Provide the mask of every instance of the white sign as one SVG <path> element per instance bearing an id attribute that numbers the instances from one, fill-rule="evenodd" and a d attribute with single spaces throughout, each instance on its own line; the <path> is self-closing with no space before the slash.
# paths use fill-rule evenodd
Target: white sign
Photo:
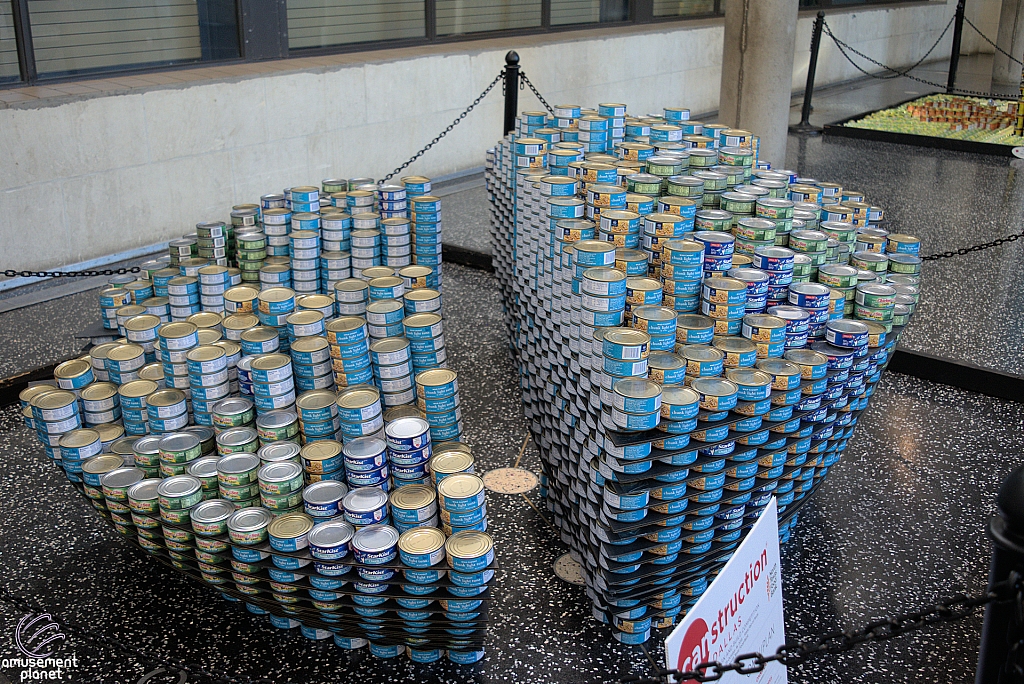
<path id="1" fill-rule="evenodd" d="M 781 585 L 777 509 L 774 496 L 747 536 L 713 582 L 665 642 L 667 668 L 688 671 L 703 662 L 717 661 L 725 664 L 730 663 L 739 655 L 757 651 L 765 655 L 772 654 L 785 642 Z M 774 660 L 756 675 L 741 675 L 735 672 L 726 672 L 720 681 L 724 684 L 787 684 L 787 667 Z"/>
<path id="2" fill-rule="evenodd" d="M 1019 158 L 1024 158 L 1024 146 L 1020 146 L 1018 147 L 1014 147 L 1011 151 L 1013 155 Z"/>

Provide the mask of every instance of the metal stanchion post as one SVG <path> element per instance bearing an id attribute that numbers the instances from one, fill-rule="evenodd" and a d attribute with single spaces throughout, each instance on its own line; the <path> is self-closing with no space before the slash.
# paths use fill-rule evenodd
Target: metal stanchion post
<path id="1" fill-rule="evenodd" d="M 1015 129 L 1015 136 L 1024 136 L 1024 67 L 1022 67 L 1022 71 L 1019 97 L 1017 105 L 1017 113 Z"/>
<path id="2" fill-rule="evenodd" d="M 819 134 L 822 128 L 810 124 L 809 119 L 812 108 L 812 100 L 817 63 L 820 46 L 825 14 L 823 11 L 819 11 L 813 26 L 810 49 L 810 57 L 800 123 L 789 127 L 790 133 Z"/>
<path id="3" fill-rule="evenodd" d="M 504 71 L 504 93 L 505 99 L 504 122 L 504 134 L 508 133 L 514 129 L 518 108 L 519 74 L 520 74 L 519 55 L 514 51 L 509 51 L 505 58 L 506 65 Z"/>
<path id="4" fill-rule="evenodd" d="M 989 581 L 990 585 L 1007 580 L 1012 573 L 1024 573 L 1024 466 L 1020 466 L 1009 475 L 1002 485 L 997 497 L 997 512 L 989 521 L 988 532 L 993 544 Z M 1017 601 L 989 603 L 986 609 L 982 631 L 982 636 L 975 684 L 1005 684 L 1021 681 L 1019 676 L 1007 671 L 1008 657 L 1015 654 L 1024 639 L 1024 625 L 1019 614 L 1020 606 L 1019 597 Z M 1016 655 L 1012 662 L 1018 662 Z"/>
<path id="5" fill-rule="evenodd" d="M 946 92 L 951 93 L 954 91 L 959 59 L 963 28 L 965 13 L 965 4 L 966 0 L 959 0 L 956 8 L 954 30 L 951 50 L 949 70 L 947 82 Z"/>

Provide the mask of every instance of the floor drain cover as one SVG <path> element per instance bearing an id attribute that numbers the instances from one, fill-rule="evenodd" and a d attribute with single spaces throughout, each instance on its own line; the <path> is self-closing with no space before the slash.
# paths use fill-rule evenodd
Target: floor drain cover
<path id="1" fill-rule="evenodd" d="M 525 469 L 505 467 L 492 470 L 483 475 L 483 480 L 486 488 L 497 493 L 510 494 L 520 494 L 528 492 L 538 486 L 539 480 L 535 474 Z"/>
<path id="2" fill-rule="evenodd" d="M 578 585 L 584 585 L 585 581 L 582 572 L 581 565 L 576 561 L 568 553 L 559 557 L 554 564 L 554 570 L 557 577 L 571 584 Z"/>

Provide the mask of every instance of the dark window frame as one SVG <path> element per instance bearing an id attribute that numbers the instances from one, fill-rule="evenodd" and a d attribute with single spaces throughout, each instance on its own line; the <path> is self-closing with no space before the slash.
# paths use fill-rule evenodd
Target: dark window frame
<path id="1" fill-rule="evenodd" d="M 551 0 L 541 0 L 541 26 L 441 36 L 437 35 L 437 0 L 424 0 L 425 37 L 419 38 L 368 41 L 328 46 L 288 49 L 286 0 L 235 0 L 240 58 L 181 60 L 126 67 L 107 67 L 83 70 L 73 74 L 41 75 L 37 72 L 31 34 L 28 0 L 0 0 L 11 3 L 19 63 L 20 79 L 0 81 L 0 89 L 78 81 L 93 78 L 130 76 L 200 67 L 212 67 L 293 57 L 297 58 L 432 45 L 442 45 L 493 38 L 553 34 L 602 28 L 618 28 L 637 25 L 679 23 L 723 17 L 722 0 L 715 0 L 712 13 L 677 16 L 655 17 L 653 13 L 654 0 L 628 0 L 628 20 L 551 25 Z M 853 3 L 833 4 L 835 0 L 801 0 L 801 10 L 823 9 L 846 10 L 864 6 L 922 4 L 920 0 L 857 0 Z M 808 1 L 815 4 L 803 5 Z"/>

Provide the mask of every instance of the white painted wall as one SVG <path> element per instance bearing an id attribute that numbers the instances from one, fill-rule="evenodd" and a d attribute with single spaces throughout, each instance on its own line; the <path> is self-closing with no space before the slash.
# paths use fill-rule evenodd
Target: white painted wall
<path id="1" fill-rule="evenodd" d="M 1001 7 L 1001 0 L 969 0 L 965 5 L 965 16 L 992 41 L 997 40 Z M 994 48 L 980 36 L 975 30 L 965 23 L 961 44 L 961 55 L 979 54 L 994 54 Z"/>
<path id="2" fill-rule="evenodd" d="M 383 176 L 443 129 L 500 70 L 506 50 L 517 48 L 525 70 L 550 103 L 623 101 L 635 112 L 656 112 L 666 105 L 688 106 L 695 113 L 717 109 L 723 29 L 720 21 L 609 29 L 463 43 L 449 46 L 382 51 L 344 59 L 339 66 L 86 99 L 49 106 L 15 106 L 0 110 L 0 263 L 22 269 L 63 266 L 181 236 L 202 220 L 227 219 L 229 207 L 293 185 L 314 184 L 327 177 Z M 828 22 L 861 50 L 897 67 L 916 60 L 945 24 L 954 4 L 939 2 L 931 5 L 837 13 Z M 500 86 L 438 146 L 405 172 L 437 176 L 481 165 L 484 150 L 501 136 L 502 106 Z M 818 71 L 818 85 L 858 76 L 830 47 L 824 47 Z M 793 88 L 803 88 L 812 16 L 799 20 Z M 522 109 L 539 109 L 528 90 L 520 98 Z"/>

